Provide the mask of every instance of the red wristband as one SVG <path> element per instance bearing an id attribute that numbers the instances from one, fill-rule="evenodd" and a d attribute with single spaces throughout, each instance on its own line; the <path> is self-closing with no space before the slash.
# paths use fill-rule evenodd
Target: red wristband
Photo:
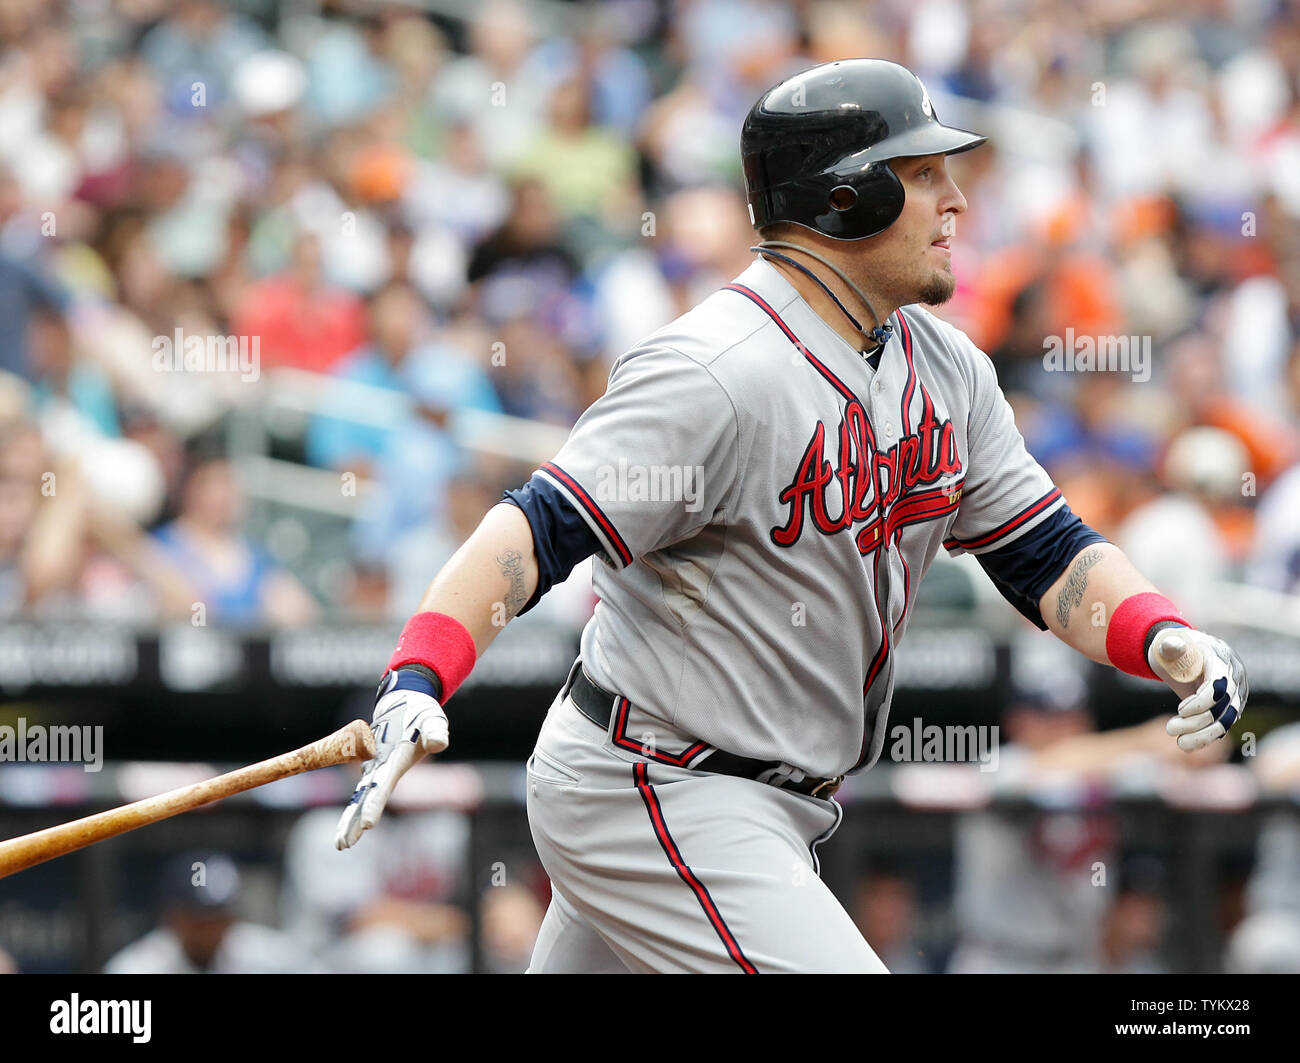
<path id="1" fill-rule="evenodd" d="M 397 646 L 388 664 L 389 672 L 404 665 L 418 664 L 429 668 L 437 675 L 442 687 L 441 702 L 445 704 L 469 674 L 476 663 L 477 653 L 472 636 L 462 624 L 446 614 L 429 612 L 418 612 L 408 620 L 399 638 Z"/>
<path id="2" fill-rule="evenodd" d="M 1124 599 L 1116 609 L 1109 622 L 1106 639 L 1106 653 L 1112 665 L 1124 672 L 1143 678 L 1160 680 L 1149 665 L 1145 650 L 1145 638 L 1152 625 L 1161 621 L 1172 621 L 1191 627 L 1190 623 L 1180 614 L 1175 604 L 1159 593 L 1143 592 Z"/>

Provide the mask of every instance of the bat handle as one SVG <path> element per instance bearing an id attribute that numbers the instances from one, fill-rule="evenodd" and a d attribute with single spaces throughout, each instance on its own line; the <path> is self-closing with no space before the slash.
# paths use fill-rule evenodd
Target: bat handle
<path id="1" fill-rule="evenodd" d="M 282 757 L 285 763 L 277 766 L 287 770 L 286 774 L 295 774 L 333 765 L 372 759 L 375 755 L 376 749 L 373 735 L 368 724 L 357 718 L 335 732 Z"/>
<path id="2" fill-rule="evenodd" d="M 1204 669 L 1204 664 L 1199 647 L 1178 628 L 1167 628 L 1156 634 L 1154 645 L 1156 656 L 1164 670 L 1175 682 L 1187 684 L 1199 683 Z"/>

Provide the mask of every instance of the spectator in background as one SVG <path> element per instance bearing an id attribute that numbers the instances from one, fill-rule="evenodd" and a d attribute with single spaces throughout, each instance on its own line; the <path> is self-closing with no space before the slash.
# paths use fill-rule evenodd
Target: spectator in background
<path id="1" fill-rule="evenodd" d="M 916 889 L 910 878 L 899 870 L 886 866 L 870 868 L 855 884 L 850 910 L 855 923 L 864 935 L 871 933 L 872 947 L 892 974 L 921 974 L 933 972 L 916 940 L 917 906 Z"/>
<path id="2" fill-rule="evenodd" d="M 236 335 L 258 339 L 263 370 L 280 366 L 326 372 L 344 356 L 359 347 L 364 340 L 364 312 L 361 302 L 349 292 L 329 285 L 323 278 L 319 245 L 315 237 L 303 233 L 294 243 L 292 264 L 286 272 L 251 285 L 243 295 L 231 326 Z"/>
<path id="3" fill-rule="evenodd" d="M 583 308 L 567 293 L 550 290 L 531 277 L 496 275 L 481 287 L 482 314 L 492 332 L 495 349 L 493 384 L 504 412 L 517 417 L 544 421 L 566 427 L 571 426 L 583 410 L 579 400 L 583 392 L 580 370 L 564 340 L 566 335 L 592 337 L 585 329 L 585 323 L 566 316 L 572 312 L 583 313 Z"/>
<path id="4" fill-rule="evenodd" d="M 738 114 L 718 101 L 706 85 L 707 75 L 697 69 L 684 73 L 677 83 L 648 108 L 642 121 L 637 143 L 650 165 L 649 193 L 657 197 L 685 188 L 712 183 L 735 182 L 740 179 L 734 142 L 745 108 L 740 106 Z M 763 90 L 756 87 L 753 97 Z M 781 79 L 773 76 L 772 83 Z"/>
<path id="5" fill-rule="evenodd" d="M 336 973 L 463 973 L 469 970 L 468 923 L 464 908 L 468 887 L 468 822 L 462 814 L 448 811 L 406 811 L 390 808 L 384 815 L 384 830 L 375 832 L 376 849 L 360 862 L 335 848 L 337 814 L 328 807 L 308 811 L 295 824 L 286 843 L 282 902 L 283 924 L 300 949 L 307 951 Z"/>
<path id="6" fill-rule="evenodd" d="M 616 5 L 588 0 L 583 6 L 572 36 L 551 36 L 539 43 L 526 60 L 525 69 L 553 90 L 558 83 L 577 77 L 585 77 L 589 83 L 592 122 L 615 133 L 626 143 L 634 137 L 642 116 L 652 99 L 652 85 L 645 61 L 634 51 L 618 43 L 626 22 L 627 4 L 621 13 Z"/>
<path id="7" fill-rule="evenodd" d="M 140 532 L 140 523 L 160 503 L 160 486 L 151 457 L 133 442 L 107 441 L 78 453 L 58 457 L 42 443 L 33 426 L 13 425 L 4 441 L 8 448 L 4 464 L 27 495 L 29 517 L 18 557 L 25 608 L 35 616 L 67 618 L 110 618 L 121 621 L 146 622 L 162 610 L 171 616 L 188 609 L 193 599 L 180 576 Z"/>
<path id="8" fill-rule="evenodd" d="M 44 461 L 39 433 L 34 426 L 15 420 L 0 424 L 0 617 L 13 619 L 22 613 L 32 591 L 33 573 L 28 538 L 35 519 L 40 498 L 39 481 Z"/>
<path id="9" fill-rule="evenodd" d="M 403 194 L 404 213 L 409 224 L 417 230 L 432 226 L 447 227 L 467 247 L 477 244 L 506 220 L 510 205 L 510 193 L 501 177 L 489 168 L 472 124 L 462 119 L 452 121 L 446 130 L 441 152 L 437 157 L 417 160 L 414 173 Z"/>
<path id="10" fill-rule="evenodd" d="M 1245 449 L 1248 457 L 1247 470 L 1251 472 L 1256 490 L 1262 490 L 1274 481 L 1300 455 L 1300 440 L 1294 423 L 1289 424 L 1270 412 L 1233 396 L 1221 357 L 1211 335 L 1194 333 L 1180 338 L 1171 345 L 1166 354 L 1168 366 L 1167 387 L 1179 421 L 1173 427 L 1204 426 L 1220 429 L 1233 435 Z M 1274 385 L 1285 403 L 1286 381 L 1284 377 Z"/>
<path id="11" fill-rule="evenodd" d="M 395 73 L 379 55 L 382 42 L 382 24 L 379 18 L 362 14 L 360 18 L 347 20 L 333 19 L 322 23 L 306 57 L 307 87 L 304 103 L 309 112 L 320 121 L 331 126 L 363 121 L 387 98 L 395 86 Z"/>
<path id="12" fill-rule="evenodd" d="M 348 355 L 333 368 L 332 375 L 345 384 L 326 392 L 327 407 L 343 410 L 355 407 L 355 400 L 349 398 L 348 384 L 360 384 L 400 394 L 404 390 L 403 365 L 413 348 L 427 338 L 430 324 L 419 297 L 409 285 L 401 282 L 388 284 L 368 300 L 368 342 Z M 307 458 L 317 467 L 351 471 L 360 477 L 369 477 L 389 442 L 393 427 L 323 415 L 313 418 L 307 437 Z M 377 409 L 373 403 L 365 408 Z"/>
<path id="13" fill-rule="evenodd" d="M 445 504 L 439 518 L 417 525 L 399 537 L 385 558 L 389 588 L 388 613 L 390 618 L 399 622 L 417 609 L 430 580 L 479 524 L 486 513 L 500 498 L 500 492 L 484 480 L 484 469 L 468 464 L 446 483 Z M 544 597 L 538 607 L 546 602 Z"/>
<path id="14" fill-rule="evenodd" d="M 1126 384 L 1116 373 L 1095 372 L 1074 374 L 1074 387 L 1067 403 L 1030 404 L 1024 415 L 1018 407 L 1017 420 L 1028 446 L 1032 447 L 1063 493 L 1070 490 L 1071 508 L 1085 521 L 1109 537 L 1129 510 L 1142 498 L 1160 449 L 1160 427 L 1147 418 Z"/>
<path id="15" fill-rule="evenodd" d="M 744 105 L 787 73 L 782 68 L 797 53 L 801 12 L 793 5 L 777 0 L 697 0 L 683 7 L 673 22 L 677 48 L 692 75 L 700 79 L 710 95 L 733 110 L 739 105 L 743 113 Z M 763 84 L 753 83 L 756 76 Z"/>
<path id="16" fill-rule="evenodd" d="M 602 362 L 607 374 L 609 366 L 635 344 L 690 309 L 695 304 L 749 266 L 754 237 L 748 223 L 746 203 L 734 188 L 714 185 L 674 192 L 652 211 L 653 227 L 645 240 L 626 249 L 603 264 L 596 278 L 594 294 L 595 311 L 602 333 Z"/>
<path id="17" fill-rule="evenodd" d="M 557 85 L 550 97 L 550 119 L 514 168 L 517 176 L 539 180 L 560 214 L 570 222 L 580 219 L 593 220 L 614 231 L 636 231 L 640 224 L 636 178 L 636 156 L 631 146 L 617 136 L 592 124 L 588 83 L 576 76 Z"/>
<path id="18" fill-rule="evenodd" d="M 495 396 L 483 370 L 454 349 L 431 345 L 410 356 L 403 372 L 403 387 L 414 404 L 411 413 L 397 420 L 375 468 L 377 498 L 366 510 L 355 530 L 358 555 L 364 563 L 380 566 L 401 536 L 423 523 L 440 521 L 445 510 L 447 485 L 462 469 L 466 458 L 452 431 L 452 420 L 458 408 L 499 412 Z"/>
<path id="19" fill-rule="evenodd" d="M 1247 578 L 1253 584 L 1286 594 L 1300 594 L 1300 465 L 1296 465 L 1279 479 L 1260 500 Z"/>
<path id="20" fill-rule="evenodd" d="M 106 376 L 94 363 L 73 358 L 70 331 L 61 316 L 39 312 L 31 321 L 31 361 L 34 382 L 32 398 L 34 411 L 50 433 L 80 438 L 90 435 L 116 438 L 120 433 L 116 398 Z"/>
<path id="21" fill-rule="evenodd" d="M 493 168 L 503 172 L 520 157 L 541 126 L 546 103 L 546 86 L 523 67 L 536 34 L 529 8 L 518 0 L 488 0 L 476 13 L 469 25 L 468 53 L 448 61 L 433 86 L 432 94 L 436 111 L 450 119 L 470 122 Z"/>
<path id="22" fill-rule="evenodd" d="M 40 373 L 31 356 L 31 321 L 38 311 L 53 315 L 62 315 L 68 307 L 68 297 L 60 285 L 36 264 L 16 257 L 0 247 L 0 321 L 4 321 L 4 328 L 0 330 L 0 372 L 11 373 L 33 382 Z M 4 225 L 18 210 L 22 201 L 22 192 L 9 169 L 0 163 L 0 226 Z"/>
<path id="23" fill-rule="evenodd" d="M 163 12 L 162 20 L 146 32 L 140 43 L 140 53 L 158 81 L 167 107 L 177 114 L 191 109 L 195 82 L 204 85 L 209 106 L 218 106 L 230 96 L 230 81 L 239 62 L 264 46 L 265 38 L 258 26 L 239 13 L 222 9 L 222 5 L 211 0 L 182 0 Z"/>
<path id="24" fill-rule="evenodd" d="M 526 972 L 545 912 L 545 906 L 533 891 L 522 885 L 508 883 L 487 889 L 480 897 L 485 964 L 488 973 L 517 974 Z"/>
<path id="25" fill-rule="evenodd" d="M 314 621 L 319 611 L 316 601 L 293 575 L 278 567 L 264 550 L 248 541 L 239 529 L 243 514 L 243 500 L 231 466 L 224 458 L 198 459 L 189 470 L 182 489 L 179 516 L 156 532 L 154 537 L 168 561 L 178 569 L 192 588 L 194 602 L 203 604 L 208 622 L 233 626 L 298 626 Z"/>
<path id="26" fill-rule="evenodd" d="M 1295 463 L 1262 493 L 1256 515 L 1254 540 L 1251 545 L 1247 579 L 1255 585 L 1290 594 L 1300 593 L 1300 463 Z M 1300 340 L 1293 347 L 1288 366 L 1288 391 L 1293 418 L 1300 420 Z"/>
<path id="27" fill-rule="evenodd" d="M 959 817 L 955 837 L 955 912 L 960 938 L 949 962 L 949 973 L 1089 973 L 1104 968 L 1106 920 L 1118 885 L 1118 829 L 1114 814 L 1103 804 L 1109 778 L 1135 766 L 1173 772 L 1195 771 L 1220 762 L 1231 750 L 1221 743 L 1188 755 L 1169 744 L 1162 716 L 1137 726 L 1098 733 L 1082 700 L 1085 692 L 1077 667 L 1053 648 L 1036 661 L 1036 671 L 1021 676 L 1022 690 L 1003 716 L 1002 733 L 1011 742 L 1001 745 L 996 785 L 1007 794 L 1041 795 L 1040 808 L 1021 814 L 1012 809 L 972 812 Z M 1128 900 L 1111 928 L 1115 962 L 1134 962 L 1160 932 L 1159 925 L 1140 932 L 1132 925 L 1157 911 L 1144 904 Z M 1064 799 L 1074 811 L 1052 811 L 1050 805 Z"/>
<path id="28" fill-rule="evenodd" d="M 566 245 L 560 222 L 544 185 L 536 179 L 524 179 L 512 183 L 510 210 L 501 225 L 478 245 L 467 266 L 467 278 L 473 286 L 499 275 L 526 276 L 551 293 L 567 293 L 578 279 L 581 269 L 579 262 Z"/>
<path id="29" fill-rule="evenodd" d="M 1256 840 L 1256 861 L 1246 889 L 1246 916 L 1230 935 L 1226 947 L 1225 966 L 1230 973 L 1300 973 L 1300 814 L 1292 807 L 1271 812 L 1262 824 Z M 1271 730 L 1258 744 L 1256 757 L 1246 758 L 1264 793 L 1294 793 L 1300 785 L 1300 723 L 1290 723 Z"/>
<path id="30" fill-rule="evenodd" d="M 1069 375 L 1042 372 L 1045 341 L 1049 336 L 1065 337 L 1067 328 L 1077 337 L 1113 336 L 1122 332 L 1122 314 L 1112 265 L 1088 246 L 1081 209 L 1087 209 L 1087 202 L 1068 198 L 1038 223 L 1031 240 L 999 250 L 985 261 L 976 295 L 977 318 L 972 324 L 982 346 L 994 358 L 1001 378 L 1040 398 L 1059 397 L 1071 386 Z M 1023 360 L 1023 371 L 1012 375 L 1010 367 Z"/>
<path id="31" fill-rule="evenodd" d="M 321 970 L 288 934 L 238 919 L 241 878 L 234 862 L 225 853 L 195 852 L 176 859 L 167 865 L 160 880 L 161 925 L 110 958 L 103 970 L 107 974 L 257 974 L 316 973 Z"/>
<path id="32" fill-rule="evenodd" d="M 1120 867 L 1120 880 L 1114 901 L 1106 914 L 1101 934 L 1101 968 L 1104 973 L 1125 974 L 1168 974 L 1168 966 L 1160 956 L 1168 915 L 1165 894 L 1167 884 L 1163 866 L 1155 857 L 1131 856 Z"/>
<path id="33" fill-rule="evenodd" d="M 144 445 L 130 441 L 82 439 L 84 446 L 56 451 L 47 445 L 39 427 L 25 416 L 30 390 L 17 378 L 0 373 L 0 616 L 104 617 L 139 622 L 188 610 L 194 599 L 185 581 L 140 530 L 160 505 L 163 487 L 156 462 Z"/>
<path id="34" fill-rule="evenodd" d="M 1232 575 L 1249 542 L 1249 529 L 1234 528 L 1236 514 L 1247 514 L 1242 505 L 1243 476 L 1248 472 L 1246 450 L 1234 436 L 1220 429 L 1202 427 L 1183 431 L 1172 441 L 1163 463 L 1163 479 L 1168 490 L 1131 512 L 1117 531 L 1114 541 L 1157 586 L 1179 586 L 1180 601 L 1192 616 L 1212 606 L 1214 585 Z"/>
<path id="35" fill-rule="evenodd" d="M 955 833 L 955 914 L 960 937 L 949 962 L 948 973 L 1084 973 L 1097 968 L 1096 946 L 1107 903 L 1106 893 L 1094 883 L 1094 863 L 1111 863 L 1115 854 L 1114 824 L 1104 812 L 1041 812 L 1022 819 L 1007 811 L 980 811 L 960 816 Z M 1001 746 L 998 779 L 1005 786 L 1015 779 L 1023 784 L 1037 754 L 1061 742 L 1087 734 L 1092 724 L 1085 707 L 1068 699 L 1050 700 L 1041 693 L 1020 697 L 1003 715 L 1003 735 L 1011 742 Z"/>

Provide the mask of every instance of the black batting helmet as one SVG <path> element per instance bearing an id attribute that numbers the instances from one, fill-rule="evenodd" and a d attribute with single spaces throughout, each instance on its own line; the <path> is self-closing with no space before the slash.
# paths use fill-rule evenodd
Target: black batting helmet
<path id="1" fill-rule="evenodd" d="M 902 184 L 887 163 L 895 157 L 961 153 L 985 143 L 985 136 L 940 124 L 920 78 L 901 65 L 878 59 L 851 59 L 823 64 L 788 78 L 762 95 L 751 109 L 742 127 L 741 150 L 752 223 L 756 229 L 777 222 L 794 222 L 839 240 L 857 240 L 880 234 L 900 216 L 905 198 Z"/>

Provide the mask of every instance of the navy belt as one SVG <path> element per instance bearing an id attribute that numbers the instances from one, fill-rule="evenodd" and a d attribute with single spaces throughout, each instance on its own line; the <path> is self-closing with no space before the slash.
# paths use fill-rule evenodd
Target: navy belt
<path id="1" fill-rule="evenodd" d="M 720 750 L 715 750 L 700 761 L 692 765 L 692 769 L 757 780 L 766 775 L 772 776 L 762 781 L 809 796 L 828 798 L 838 789 L 843 780 L 843 776 L 828 778 L 805 777 L 797 782 L 786 779 L 779 781 L 782 762 L 765 761 L 743 757 Z M 580 712 L 589 720 L 604 730 L 608 731 L 614 705 L 620 697 L 595 684 L 586 674 L 584 669 L 577 667 L 568 692 Z"/>

